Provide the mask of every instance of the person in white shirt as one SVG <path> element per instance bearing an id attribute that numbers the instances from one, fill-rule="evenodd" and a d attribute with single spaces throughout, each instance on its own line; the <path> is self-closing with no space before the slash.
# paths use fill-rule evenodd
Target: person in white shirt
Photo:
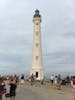
<path id="1" fill-rule="evenodd" d="M 54 79 L 54 75 L 51 75 L 50 80 L 53 85 Z"/>

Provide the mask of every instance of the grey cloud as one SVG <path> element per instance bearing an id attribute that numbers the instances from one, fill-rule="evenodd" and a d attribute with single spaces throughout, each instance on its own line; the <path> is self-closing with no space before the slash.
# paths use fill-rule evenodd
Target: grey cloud
<path id="1" fill-rule="evenodd" d="M 45 58 L 45 61 L 47 58 L 47 62 L 50 64 L 75 64 L 75 52 L 70 52 L 66 51 L 68 52 L 58 52 L 54 53 L 46 54 L 44 58 Z"/>
<path id="2" fill-rule="evenodd" d="M 75 32 L 67 32 L 69 33 L 65 33 L 63 36 L 67 38 L 75 38 Z"/>

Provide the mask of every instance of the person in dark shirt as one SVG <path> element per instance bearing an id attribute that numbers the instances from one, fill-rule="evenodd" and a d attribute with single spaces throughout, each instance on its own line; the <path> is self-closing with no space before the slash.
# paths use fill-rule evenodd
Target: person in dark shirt
<path id="1" fill-rule="evenodd" d="M 12 79 L 9 85 L 10 85 L 10 94 L 11 100 L 15 100 L 16 92 L 16 86 L 17 88 L 16 80 L 14 79 Z"/>
<path id="2" fill-rule="evenodd" d="M 57 77 L 57 89 L 60 90 L 61 88 L 61 77 L 60 73 Z"/>
<path id="3" fill-rule="evenodd" d="M 6 91 L 5 88 L 5 84 L 2 78 L 0 76 L 0 100 L 2 100 L 2 96 L 5 92 Z"/>
<path id="4" fill-rule="evenodd" d="M 24 84 L 25 80 L 25 78 L 23 74 L 21 77 L 21 84 Z"/>

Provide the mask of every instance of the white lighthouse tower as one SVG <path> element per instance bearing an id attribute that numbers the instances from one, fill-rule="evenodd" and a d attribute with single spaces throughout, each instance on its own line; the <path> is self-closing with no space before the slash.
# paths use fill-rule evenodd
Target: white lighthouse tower
<path id="1" fill-rule="evenodd" d="M 33 44 L 32 57 L 32 67 L 30 72 L 30 76 L 32 73 L 35 75 L 38 80 L 42 80 L 44 76 L 42 65 L 42 53 L 41 40 L 41 15 L 39 14 L 39 10 L 36 10 L 34 15 L 33 18 L 34 27 L 33 38 Z"/>

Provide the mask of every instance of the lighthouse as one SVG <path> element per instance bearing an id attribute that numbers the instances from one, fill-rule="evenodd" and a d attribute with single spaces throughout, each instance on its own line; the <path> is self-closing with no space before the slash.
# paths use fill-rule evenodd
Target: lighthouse
<path id="1" fill-rule="evenodd" d="M 33 36 L 33 42 L 32 55 L 32 66 L 30 71 L 30 75 L 33 74 L 34 74 L 37 80 L 42 80 L 44 76 L 43 70 L 42 59 L 42 52 L 41 39 L 41 24 L 42 20 L 41 19 L 41 15 L 39 14 L 39 10 L 36 10 L 34 15 L 33 18 L 34 27 Z"/>

